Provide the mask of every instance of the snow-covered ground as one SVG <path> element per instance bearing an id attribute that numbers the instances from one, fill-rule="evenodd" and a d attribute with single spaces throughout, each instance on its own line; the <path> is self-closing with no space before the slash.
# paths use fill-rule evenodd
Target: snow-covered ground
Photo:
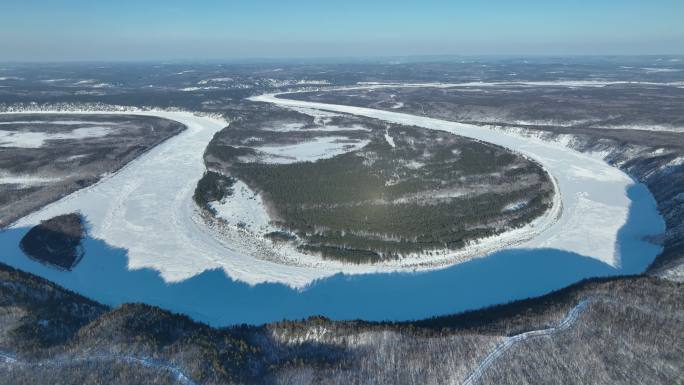
<path id="1" fill-rule="evenodd" d="M 213 82 L 220 83 L 230 82 L 234 81 L 234 79 L 230 77 L 223 77 L 219 78 L 214 78 L 202 80 L 198 82 L 198 84 L 203 85 Z"/>
<path id="2" fill-rule="evenodd" d="M 397 147 L 396 146 L 396 145 L 393 138 L 389 133 L 387 129 L 384 135 L 386 142 L 393 148 Z"/>
<path id="3" fill-rule="evenodd" d="M 34 175 L 22 175 L 7 173 L 0 172 L 0 184 L 15 184 L 23 186 L 28 186 L 44 184 L 53 183 L 63 179 L 63 178 L 50 177 Z"/>
<path id="4" fill-rule="evenodd" d="M 315 123 L 324 125 L 313 128 L 304 130 L 311 132 L 318 132 L 347 131 L 371 131 L 370 129 L 359 124 L 355 124 L 342 126 L 337 125 L 327 124 L 323 120 L 319 120 Z M 272 127 L 267 127 L 260 129 L 265 131 L 288 132 L 299 131 L 304 129 L 305 125 L 304 123 L 285 123 Z M 315 119 L 321 119 L 320 117 Z"/>
<path id="5" fill-rule="evenodd" d="M 233 194 L 220 202 L 211 202 L 210 207 L 215 210 L 216 214 L 225 221 L 228 225 L 239 228 L 256 236 L 279 230 L 270 225 L 270 218 L 267 213 L 262 197 L 253 191 L 243 182 L 239 180 L 232 186 Z"/>
<path id="6" fill-rule="evenodd" d="M 44 132 L 16 131 L 0 130 L 0 147 L 38 148 L 43 146 L 45 142 L 49 140 L 70 139 L 79 139 L 105 136 L 111 132 L 112 128 L 103 126 L 94 126 L 90 127 L 85 127 L 77 128 L 68 132 L 54 132 L 56 133 Z"/>
<path id="7" fill-rule="evenodd" d="M 298 131 L 304 127 L 306 123 L 293 122 L 291 123 L 282 123 L 278 125 L 275 125 L 271 127 L 266 127 L 262 128 L 262 130 L 279 132 L 287 132 Z"/>
<path id="8" fill-rule="evenodd" d="M 319 159 L 327 159 L 348 152 L 357 150 L 367 145 L 370 140 L 352 140 L 346 137 L 336 136 L 330 136 L 328 137 L 318 137 L 311 140 L 291 145 L 267 146 L 254 147 L 254 149 L 259 151 L 266 157 L 260 160 L 269 163 L 287 164 L 298 162 L 315 161 Z"/>

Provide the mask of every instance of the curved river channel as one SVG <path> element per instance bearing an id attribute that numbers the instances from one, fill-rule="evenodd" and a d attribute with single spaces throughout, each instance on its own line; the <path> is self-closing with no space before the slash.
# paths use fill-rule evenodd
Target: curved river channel
<path id="1" fill-rule="evenodd" d="M 312 315 L 323 315 L 335 319 L 408 320 L 453 313 L 547 293 L 589 277 L 639 273 L 645 269 L 662 248 L 646 241 L 645 237 L 663 233 L 664 225 L 650 191 L 596 156 L 582 154 L 558 144 L 501 133 L 480 127 L 393 112 L 291 100 L 265 95 L 253 99 L 293 108 L 322 109 L 446 131 L 505 146 L 539 161 L 555 179 L 563 207 L 559 218 L 531 238 L 456 265 L 420 269 L 395 266 L 346 266 L 342 265 L 290 266 L 258 259 L 215 239 L 193 217 L 195 210 L 191 195 L 204 170 L 202 152 L 213 135 L 227 123 L 180 112 L 134 112 L 176 120 L 189 128 L 141 156 L 115 174 L 23 218 L 11 228 L 0 232 L 0 262 L 38 275 L 112 307 L 127 302 L 144 302 L 187 315 L 215 326 L 302 318 Z M 89 222 L 88 238 L 84 240 L 85 258 L 71 271 L 59 271 L 27 258 L 17 246 L 29 228 L 42 220 L 79 210 Z"/>

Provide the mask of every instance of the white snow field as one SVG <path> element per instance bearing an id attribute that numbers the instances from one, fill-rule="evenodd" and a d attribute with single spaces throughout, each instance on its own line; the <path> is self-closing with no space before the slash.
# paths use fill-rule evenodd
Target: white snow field
<path id="1" fill-rule="evenodd" d="M 261 160 L 270 163 L 286 164 L 309 161 L 313 162 L 320 159 L 328 159 L 344 153 L 354 151 L 362 148 L 370 142 L 369 140 L 352 140 L 346 137 L 336 136 L 319 137 L 300 143 L 289 145 L 281 145 L 253 147 L 254 149 L 260 151 L 266 158 Z"/>
<path id="2" fill-rule="evenodd" d="M 84 127 L 75 129 L 68 132 L 59 132 L 55 133 L 41 132 L 15 131 L 0 130 L 0 147 L 38 148 L 43 146 L 45 142 L 49 140 L 70 139 L 79 139 L 95 137 L 102 137 L 111 132 L 112 127 L 96 126 Z"/>

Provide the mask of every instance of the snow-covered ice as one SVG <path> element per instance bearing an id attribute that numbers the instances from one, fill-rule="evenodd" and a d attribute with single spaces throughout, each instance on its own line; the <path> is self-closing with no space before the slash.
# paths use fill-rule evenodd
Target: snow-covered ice
<path id="1" fill-rule="evenodd" d="M 72 125 L 95 124 L 116 124 L 112 122 L 98 122 L 78 120 L 16 120 L 14 121 L 0 121 L 0 125 L 28 124 L 33 125 Z"/>
<path id="2" fill-rule="evenodd" d="M 62 178 L 51 177 L 34 175 L 20 175 L 0 172 L 0 184 L 14 184 L 24 186 L 30 186 L 51 183 L 61 180 Z"/>
<path id="3" fill-rule="evenodd" d="M 323 126 L 318 126 L 314 128 L 306 129 L 303 127 L 307 126 L 303 123 L 297 123 L 297 122 L 281 124 L 277 126 L 260 128 L 263 131 L 290 132 L 296 131 L 315 132 L 353 131 L 370 131 L 372 130 L 359 124 L 354 124 L 346 126 L 327 124 L 324 122 L 318 122 L 317 120 L 316 124 L 322 124 Z"/>
<path id="4" fill-rule="evenodd" d="M 397 147 L 394 141 L 394 138 L 389 134 L 388 130 L 386 130 L 384 136 L 387 143 L 393 148 Z"/>
<path id="5" fill-rule="evenodd" d="M 215 210 L 216 214 L 231 226 L 240 228 L 242 230 L 248 231 L 255 236 L 259 236 L 269 232 L 279 230 L 270 225 L 270 218 L 267 213 L 264 203 L 260 195 L 251 190 L 244 182 L 239 180 L 232 186 L 233 194 L 227 197 L 221 202 L 211 202 L 210 207 Z"/>

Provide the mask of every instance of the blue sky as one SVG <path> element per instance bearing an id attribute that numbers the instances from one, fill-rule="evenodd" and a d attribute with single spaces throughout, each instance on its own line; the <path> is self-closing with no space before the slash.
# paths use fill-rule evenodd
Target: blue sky
<path id="1" fill-rule="evenodd" d="M 557 0 L 535 1 L 517 0 L 462 1 L 454 0 L 393 1 L 351 0 L 343 1 L 305 0 L 295 1 L 255 0 L 229 1 L 207 0 L 184 1 L 174 0 L 0 0 L 0 61 L 123 60 L 141 60 L 274 58 L 432 55 L 437 54 L 468 55 L 491 54 L 515 55 L 604 54 L 684 54 L 684 0 L 635 1 L 631 0 Z"/>

